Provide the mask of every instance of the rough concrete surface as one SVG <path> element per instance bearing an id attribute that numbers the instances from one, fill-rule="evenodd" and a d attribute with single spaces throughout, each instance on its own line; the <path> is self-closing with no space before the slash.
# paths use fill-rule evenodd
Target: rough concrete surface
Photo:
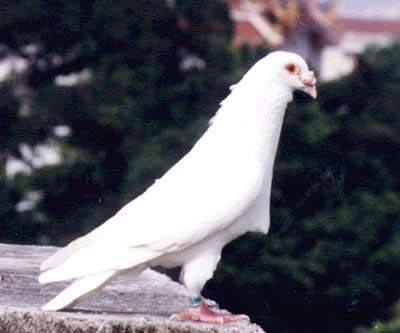
<path id="1" fill-rule="evenodd" d="M 179 312 L 188 306 L 186 290 L 179 284 L 173 281 L 168 277 L 149 269 L 143 272 L 138 278 L 127 274 L 114 281 L 101 292 L 77 305 L 74 310 L 55 312 L 43 312 L 39 308 L 69 284 L 59 283 L 41 286 L 37 281 L 40 262 L 53 253 L 58 248 L 0 244 L 0 333 L 40 333 L 44 332 L 65 333 L 140 333 L 264 333 L 259 326 L 244 321 L 236 323 L 224 324 L 206 324 L 187 321 L 183 322 L 173 321 L 168 319 L 171 314 Z"/>

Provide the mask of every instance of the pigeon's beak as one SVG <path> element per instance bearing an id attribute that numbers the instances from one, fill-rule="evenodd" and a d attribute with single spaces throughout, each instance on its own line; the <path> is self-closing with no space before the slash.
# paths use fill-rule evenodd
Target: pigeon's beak
<path id="1" fill-rule="evenodd" d="M 309 72 L 301 77 L 301 81 L 303 86 L 300 89 L 315 99 L 317 97 L 317 93 L 316 84 L 317 80 L 316 79 L 313 71 L 309 71 Z"/>

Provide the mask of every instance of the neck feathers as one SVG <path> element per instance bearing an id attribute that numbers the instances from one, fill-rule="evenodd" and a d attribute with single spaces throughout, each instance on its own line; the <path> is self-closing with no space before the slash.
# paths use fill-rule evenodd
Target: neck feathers
<path id="1" fill-rule="evenodd" d="M 232 90 L 229 96 L 221 102 L 221 106 L 214 118 L 210 122 L 209 133 L 220 138 L 220 143 L 224 142 L 223 146 L 227 149 L 233 149 L 236 155 L 241 150 L 241 154 L 250 158 L 254 158 L 264 166 L 269 168 L 273 165 L 279 140 L 282 125 L 285 111 L 288 103 L 292 98 L 292 92 L 284 87 L 271 85 L 270 89 L 266 91 L 261 87 L 254 87 L 243 84 L 241 80 Z"/>
<path id="2" fill-rule="evenodd" d="M 231 87 L 231 92 L 220 104 L 220 108 L 214 117 L 210 121 L 210 125 L 218 122 L 222 122 L 226 125 L 230 124 L 232 125 L 245 124 L 254 121 L 268 122 L 282 119 L 287 105 L 293 99 L 293 94 L 291 90 L 285 86 L 273 83 L 260 85 L 250 84 L 245 76 L 239 83 Z M 266 90 L 265 86 L 271 87 Z"/>

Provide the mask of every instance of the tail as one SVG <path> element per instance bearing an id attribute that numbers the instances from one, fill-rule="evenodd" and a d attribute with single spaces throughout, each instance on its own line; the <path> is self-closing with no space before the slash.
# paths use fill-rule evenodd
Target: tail
<path id="1" fill-rule="evenodd" d="M 64 290 L 54 298 L 42 307 L 42 311 L 43 310 L 55 311 L 63 309 L 67 307 L 71 307 L 76 304 L 84 298 L 95 293 L 100 290 L 112 279 L 119 275 L 120 271 L 113 270 L 115 271 L 110 271 L 102 272 L 91 275 L 81 278 L 77 280 L 71 285 Z"/>
<path id="2" fill-rule="evenodd" d="M 119 246 L 115 245 L 111 246 L 101 243 L 94 246 L 90 246 L 72 255 L 59 265 L 46 271 L 41 273 L 38 279 L 40 284 L 70 280 L 75 279 L 81 279 L 87 276 L 98 276 L 97 274 L 104 272 L 120 271 L 134 269 L 138 267 L 160 255 L 160 254 L 145 247 L 135 247 L 131 248 L 124 246 Z"/>

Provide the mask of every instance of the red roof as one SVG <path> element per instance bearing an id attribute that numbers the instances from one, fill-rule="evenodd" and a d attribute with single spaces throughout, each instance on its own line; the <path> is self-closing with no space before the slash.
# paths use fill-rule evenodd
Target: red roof
<path id="1" fill-rule="evenodd" d="M 236 46 L 247 45 L 253 47 L 265 43 L 265 41 L 261 34 L 248 22 L 244 21 L 236 22 L 234 26 L 234 32 L 233 45 Z"/>
<path id="2" fill-rule="evenodd" d="M 241 0 L 225 0 L 226 3 L 230 6 L 236 6 L 240 4 Z"/>
<path id="3" fill-rule="evenodd" d="M 252 46 L 256 46 L 262 44 L 267 44 L 272 47 L 277 47 L 291 33 L 296 32 L 299 25 L 305 26 L 316 35 L 318 36 L 322 44 L 330 44 L 336 41 L 336 32 L 335 25 L 327 15 L 317 7 L 313 0 L 307 0 L 307 5 L 303 11 L 300 5 L 305 0 L 296 0 L 290 7 L 285 1 L 275 0 L 255 0 L 247 2 L 243 0 L 224 0 L 230 8 L 232 17 L 234 22 L 234 29 L 233 46 L 239 46 L 245 44 Z M 264 22 L 265 26 L 261 23 Z"/>
<path id="4" fill-rule="evenodd" d="M 375 33 L 379 34 L 386 33 L 400 38 L 400 21 L 394 20 L 382 20 L 366 19 L 344 18 L 338 18 L 338 22 L 341 26 L 344 31 L 353 31 L 363 33 Z"/>

